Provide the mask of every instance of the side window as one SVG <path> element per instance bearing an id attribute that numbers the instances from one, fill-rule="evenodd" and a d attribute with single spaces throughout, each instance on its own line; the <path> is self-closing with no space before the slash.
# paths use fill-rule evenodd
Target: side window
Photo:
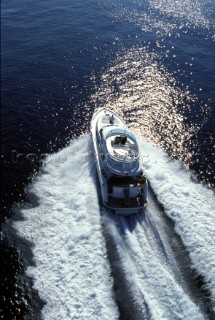
<path id="1" fill-rule="evenodd" d="M 99 131 L 101 139 L 102 139 L 102 135 L 103 129 L 99 129 L 101 130 Z"/>
<path id="2" fill-rule="evenodd" d="M 99 136 L 97 132 L 96 133 L 96 137 L 98 142 L 100 142 Z"/>

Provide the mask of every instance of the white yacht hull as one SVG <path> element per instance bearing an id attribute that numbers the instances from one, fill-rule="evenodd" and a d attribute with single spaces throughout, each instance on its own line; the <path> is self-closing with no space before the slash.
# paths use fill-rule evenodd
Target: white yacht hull
<path id="1" fill-rule="evenodd" d="M 91 130 L 95 156 L 95 159 L 99 182 L 101 189 L 101 195 L 103 203 L 106 207 L 118 214 L 129 215 L 141 212 L 147 204 L 147 189 L 148 191 L 147 180 L 143 184 L 138 181 L 137 177 L 142 171 L 142 165 L 140 159 L 137 143 L 135 137 L 128 129 L 124 121 L 117 115 L 113 112 L 107 109 L 99 109 L 94 114 L 91 123 Z M 120 138 L 125 140 L 117 142 Z"/>

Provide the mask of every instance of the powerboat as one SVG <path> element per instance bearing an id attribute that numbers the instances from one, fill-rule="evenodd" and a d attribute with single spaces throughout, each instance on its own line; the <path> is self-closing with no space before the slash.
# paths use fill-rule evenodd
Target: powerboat
<path id="1" fill-rule="evenodd" d="M 101 190 L 102 199 L 104 206 L 110 209 L 117 214 L 128 215 L 137 213 L 142 211 L 148 202 L 147 198 L 148 186 L 146 178 L 143 172 L 143 167 L 141 160 L 140 153 L 136 137 L 127 127 L 125 122 L 115 113 L 107 109 L 102 108 L 94 112 L 91 123 L 91 130 L 95 156 L 97 172 Z"/>

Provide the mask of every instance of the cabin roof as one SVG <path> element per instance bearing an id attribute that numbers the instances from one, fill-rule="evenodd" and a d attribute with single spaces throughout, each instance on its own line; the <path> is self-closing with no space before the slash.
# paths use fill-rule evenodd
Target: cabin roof
<path id="1" fill-rule="evenodd" d="M 104 139 L 106 139 L 111 136 L 120 135 L 127 136 L 131 138 L 136 142 L 136 138 L 134 134 L 130 131 L 124 128 L 119 127 L 115 126 L 116 127 L 110 126 L 112 127 L 108 127 L 104 128 L 102 134 Z"/>

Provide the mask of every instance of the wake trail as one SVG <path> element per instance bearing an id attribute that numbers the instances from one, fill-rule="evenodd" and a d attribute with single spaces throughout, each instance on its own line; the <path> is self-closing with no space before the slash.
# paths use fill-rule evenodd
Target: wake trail
<path id="1" fill-rule="evenodd" d="M 213 313 L 215 310 L 215 266 L 214 259 L 215 255 L 214 236 L 215 224 L 214 215 L 215 211 L 214 194 L 214 190 L 208 188 L 197 181 L 190 171 L 185 169 L 180 161 L 171 160 L 163 150 L 154 146 L 145 140 L 141 139 L 141 150 L 146 157 L 145 164 L 145 171 L 153 189 L 157 196 L 158 200 L 163 206 L 166 214 L 174 223 L 175 232 L 179 235 L 186 249 L 189 253 L 192 263 L 200 274 L 204 277 L 207 287 L 210 291 L 213 304 Z"/>
<path id="2" fill-rule="evenodd" d="M 212 222 L 210 209 L 213 205 L 210 197 L 213 192 L 191 181 L 188 174 L 178 162 L 171 161 L 163 151 L 152 146 L 149 142 L 141 140 L 141 149 L 146 156 L 145 170 L 148 178 L 160 201 L 164 204 L 165 212 L 175 224 L 175 229 L 166 227 L 160 216 L 163 210 L 158 211 L 151 193 L 149 193 L 150 201 L 145 213 L 128 217 L 113 215 L 100 207 L 96 187 L 96 170 L 91 137 L 85 136 L 72 141 L 68 147 L 55 154 L 48 156 L 41 171 L 27 189 L 27 194 L 36 196 L 37 202 L 17 209 L 18 214 L 23 218 L 19 221 L 14 221 L 13 225 L 19 237 L 23 238 L 32 244 L 32 249 L 35 265 L 27 266 L 27 274 L 33 278 L 35 287 L 46 304 L 42 311 L 43 319 L 119 319 L 123 320 L 164 319 L 191 319 L 199 320 L 205 318 L 205 310 L 195 298 L 187 283 L 187 278 L 183 276 L 178 257 L 183 252 L 178 249 L 178 243 L 175 231 L 180 235 L 184 246 L 190 254 L 190 258 L 200 274 L 204 275 L 209 288 L 214 296 L 213 263 L 211 258 L 214 250 L 211 239 Z M 192 205 L 195 199 L 198 205 Z M 198 204 L 202 204 L 201 211 Z M 185 262 L 192 263 L 184 258 Z M 202 201 L 207 198 L 207 203 Z"/>
<path id="3" fill-rule="evenodd" d="M 204 319 L 204 316 L 199 308 L 192 300 L 182 283 L 177 279 L 181 279 L 179 268 L 174 268 L 176 264 L 172 253 L 170 247 L 165 249 L 165 255 L 161 247 L 160 242 L 147 220 L 147 216 L 153 214 L 148 208 L 145 216 L 138 215 L 131 218 L 111 216 L 109 213 L 104 214 L 104 222 L 106 230 L 113 239 L 116 247 L 121 265 L 122 271 L 125 275 L 124 280 L 132 292 L 133 300 L 130 304 L 136 304 L 138 311 L 134 319 Z"/>
<path id="4" fill-rule="evenodd" d="M 28 193 L 36 195 L 38 199 L 38 204 L 34 206 L 20 209 L 24 221 L 13 222 L 13 226 L 17 231 L 19 236 L 29 241 L 33 246 L 32 250 L 36 266 L 28 266 L 27 274 L 33 278 L 35 287 L 38 291 L 40 296 L 46 303 L 42 311 L 43 319 L 93 319 L 118 319 L 118 309 L 114 299 L 109 263 L 106 255 L 105 242 L 102 233 L 98 200 L 95 184 L 95 166 L 90 137 L 84 137 L 72 141 L 68 147 L 55 154 L 47 157 L 43 169 L 28 188 Z"/>

